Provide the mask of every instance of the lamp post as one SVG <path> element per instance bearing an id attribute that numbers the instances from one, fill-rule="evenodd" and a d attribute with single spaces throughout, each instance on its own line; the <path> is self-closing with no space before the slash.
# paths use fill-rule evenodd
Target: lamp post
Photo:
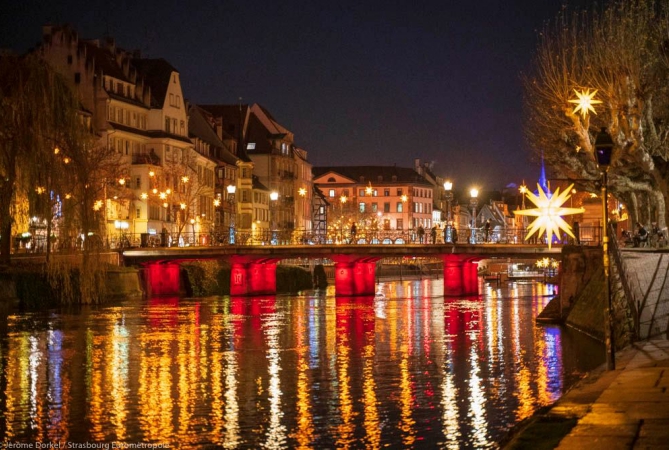
<path id="1" fill-rule="evenodd" d="M 193 218 L 191 218 L 190 221 L 192 229 L 192 245 L 195 245 L 195 219 Z"/>
<path id="2" fill-rule="evenodd" d="M 444 184 L 445 194 L 446 192 L 447 208 L 447 219 L 446 234 L 445 239 L 446 237 L 446 242 L 453 243 L 452 234 L 452 229 L 451 206 L 451 202 L 453 198 L 452 186 L 453 186 L 452 182 L 446 181 Z"/>
<path id="3" fill-rule="evenodd" d="M 608 170 L 610 165 L 613 146 L 613 141 L 611 136 L 607 131 L 605 127 L 602 127 L 595 140 L 595 148 L 598 166 L 602 172 L 602 184 L 601 189 L 603 221 L 602 232 L 602 243 L 605 297 L 607 302 L 607 309 L 605 315 L 605 329 L 607 357 L 607 367 L 610 371 L 615 369 L 615 349 L 614 334 L 612 314 L 612 301 L 610 289 L 610 262 L 608 252 L 608 207 L 607 203 L 608 189 Z"/>
<path id="4" fill-rule="evenodd" d="M 230 213 L 229 236 L 229 244 L 235 244 L 235 222 L 236 214 L 235 207 L 236 209 L 235 199 L 236 185 L 231 184 L 226 187 L 228 197 L 227 195 L 227 200 L 230 207 Z"/>
<path id="5" fill-rule="evenodd" d="M 278 199 L 279 195 L 277 191 L 272 191 L 270 194 L 271 205 L 270 206 L 271 231 L 271 245 L 278 245 L 278 239 L 277 232 L 275 228 L 275 215 L 276 203 Z"/>
<path id="6" fill-rule="evenodd" d="M 472 188 L 470 191 L 471 201 L 470 199 L 470 204 L 472 208 L 472 214 L 471 229 L 470 244 L 476 244 L 476 209 L 478 202 L 478 189 Z"/>
<path id="7" fill-rule="evenodd" d="M 406 204 L 408 200 L 408 196 L 405 194 L 401 196 L 402 208 L 402 222 L 404 222 L 404 211 L 406 208 Z M 408 234 L 407 237 L 407 241 L 409 241 L 410 240 Z M 404 228 L 404 223 L 403 226 L 402 228 Z"/>

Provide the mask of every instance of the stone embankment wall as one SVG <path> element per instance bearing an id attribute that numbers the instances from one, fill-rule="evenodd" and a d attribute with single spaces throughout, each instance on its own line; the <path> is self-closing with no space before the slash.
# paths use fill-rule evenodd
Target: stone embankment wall
<path id="1" fill-rule="evenodd" d="M 614 340 L 616 347 L 621 348 L 638 339 L 666 337 L 669 324 L 669 253 L 658 253 L 646 251 L 634 251 L 630 249 L 621 251 L 624 272 L 620 273 L 613 257 L 611 260 L 610 287 L 614 328 Z M 608 303 L 605 290 L 601 248 L 594 247 L 570 246 L 563 249 L 562 275 L 560 291 L 561 315 L 567 324 L 603 341 Z M 621 277 L 625 277 L 632 298 L 626 296 Z M 638 329 L 638 337 L 633 331 Z"/>

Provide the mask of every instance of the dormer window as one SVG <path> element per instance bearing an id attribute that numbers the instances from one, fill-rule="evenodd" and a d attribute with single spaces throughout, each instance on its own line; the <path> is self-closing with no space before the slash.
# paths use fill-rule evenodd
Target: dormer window
<path id="1" fill-rule="evenodd" d="M 327 182 L 333 183 L 337 181 L 336 180 L 334 177 L 329 177 L 331 178 L 328 178 Z"/>
<path id="2" fill-rule="evenodd" d="M 379 175 L 377 178 L 378 181 L 381 182 L 383 181 L 383 176 Z"/>

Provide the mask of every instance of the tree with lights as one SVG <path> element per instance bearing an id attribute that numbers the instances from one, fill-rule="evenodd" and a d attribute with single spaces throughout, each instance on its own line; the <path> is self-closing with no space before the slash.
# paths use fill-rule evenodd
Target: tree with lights
<path id="1" fill-rule="evenodd" d="M 558 176 L 576 180 L 588 190 L 595 191 L 601 175 L 596 163 L 594 144 L 595 136 L 605 126 L 613 137 L 614 146 L 609 176 L 609 188 L 612 194 L 628 205 L 633 220 L 648 223 L 656 219 L 662 228 L 669 222 L 667 203 L 669 192 L 669 86 L 666 81 L 669 77 L 669 3 L 653 0 L 618 0 L 603 9 L 570 13 L 566 9 L 541 33 L 532 71 L 525 79 L 526 133 L 531 144 L 539 153 L 543 150 L 546 161 L 555 171 Z"/>

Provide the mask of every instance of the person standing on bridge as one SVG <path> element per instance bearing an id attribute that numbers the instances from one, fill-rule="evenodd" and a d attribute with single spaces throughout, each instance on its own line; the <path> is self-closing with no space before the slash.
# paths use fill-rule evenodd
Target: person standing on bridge
<path id="1" fill-rule="evenodd" d="M 422 244 L 424 243 L 424 239 L 425 231 L 422 225 L 419 225 L 417 232 L 419 240 L 419 243 Z"/>
<path id="2" fill-rule="evenodd" d="M 432 244 L 436 244 L 437 242 L 437 227 L 438 226 L 434 225 L 431 230 L 431 238 Z"/>
<path id="3" fill-rule="evenodd" d="M 491 226 L 490 219 L 487 219 L 487 220 L 484 227 L 485 242 L 487 243 L 489 241 Z"/>
<path id="4" fill-rule="evenodd" d="M 355 222 L 353 223 L 352 223 L 350 231 L 351 239 L 351 243 L 355 243 L 355 240 L 357 231 L 357 227 Z"/>

